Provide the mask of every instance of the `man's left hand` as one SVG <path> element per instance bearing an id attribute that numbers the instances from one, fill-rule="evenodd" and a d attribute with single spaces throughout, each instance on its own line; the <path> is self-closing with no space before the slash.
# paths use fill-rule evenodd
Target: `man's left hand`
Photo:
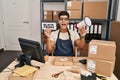
<path id="1" fill-rule="evenodd" d="M 79 32 L 81 36 L 86 36 L 86 30 L 84 26 L 82 28 L 78 29 Z"/>

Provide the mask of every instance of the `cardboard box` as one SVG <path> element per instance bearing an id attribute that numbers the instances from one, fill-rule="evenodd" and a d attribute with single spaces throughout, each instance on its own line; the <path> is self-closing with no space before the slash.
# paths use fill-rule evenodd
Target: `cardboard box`
<path id="1" fill-rule="evenodd" d="M 35 76 L 36 71 L 38 71 L 38 68 L 32 66 L 26 65 L 23 66 L 18 68 L 15 68 L 9 76 L 8 79 L 11 80 L 33 80 L 34 74 Z"/>
<path id="2" fill-rule="evenodd" d="M 20 76 L 12 76 L 12 74 L 9 75 L 8 80 L 35 80 L 33 78 L 35 74 L 34 72 L 34 74 L 26 77 Z"/>
<path id="3" fill-rule="evenodd" d="M 95 1 L 97 2 L 84 2 L 83 9 L 83 18 L 86 16 L 88 16 L 92 19 L 107 19 L 108 9 L 108 5 L 107 1 L 99 2 Z"/>
<path id="4" fill-rule="evenodd" d="M 111 21 L 111 25 L 110 34 L 110 40 L 120 42 L 120 37 L 119 36 L 120 34 L 118 33 L 120 29 L 120 21 Z"/>
<path id="5" fill-rule="evenodd" d="M 45 10 L 44 13 L 44 15 L 52 15 L 53 13 L 53 11 L 51 10 Z"/>
<path id="6" fill-rule="evenodd" d="M 116 43 L 114 41 L 110 41 L 98 40 L 91 40 L 89 44 L 88 53 L 88 57 L 91 58 L 101 59 L 105 60 L 114 61 L 116 50 Z"/>
<path id="7" fill-rule="evenodd" d="M 52 15 L 44 15 L 44 20 L 47 21 L 52 21 L 53 19 L 52 20 Z"/>
<path id="8" fill-rule="evenodd" d="M 83 0 L 86 1 L 95 1 L 96 2 L 97 1 L 99 2 L 104 1 L 109 1 L 107 0 Z"/>
<path id="9" fill-rule="evenodd" d="M 115 66 L 114 75 L 115 73 L 117 77 L 118 75 L 118 79 L 120 79 L 120 75 L 119 77 L 120 73 L 120 68 L 119 70 L 120 64 L 120 32 L 119 34 L 120 26 L 120 21 L 111 21 L 111 25 L 110 34 L 110 39 L 111 41 L 115 41 L 116 43 L 116 62 Z"/>
<path id="10" fill-rule="evenodd" d="M 69 13 L 70 17 L 70 19 L 77 19 L 75 18 L 80 19 L 81 18 L 81 14 L 80 10 L 76 9 L 68 9 L 67 12 Z"/>
<path id="11" fill-rule="evenodd" d="M 8 79 L 9 80 L 33 80 L 33 78 L 31 77 L 14 77 L 10 75 Z"/>
<path id="12" fill-rule="evenodd" d="M 45 10 L 44 13 L 44 20 L 47 21 L 52 21 L 53 19 L 53 11 L 49 10 Z"/>
<path id="13" fill-rule="evenodd" d="M 88 57 L 88 43 L 86 43 L 83 49 L 81 49 L 77 48 L 78 51 L 80 55 L 78 56 L 84 57 Z"/>
<path id="14" fill-rule="evenodd" d="M 73 58 L 71 57 L 56 57 L 55 60 L 54 65 L 59 66 L 69 66 L 73 65 Z"/>
<path id="15" fill-rule="evenodd" d="M 114 61 L 109 61 L 97 59 L 89 59 L 91 58 L 87 59 L 87 70 L 93 72 L 106 76 L 111 77 L 112 74 L 114 70 L 115 60 L 115 59 L 114 57 Z"/>
<path id="16" fill-rule="evenodd" d="M 58 20 L 58 14 L 62 11 L 53 11 L 53 20 L 56 21 Z"/>
<path id="17" fill-rule="evenodd" d="M 78 1 L 76 0 L 71 1 L 73 0 L 69 1 L 67 1 L 67 9 L 79 9 L 80 10 L 82 6 L 82 2 L 79 0 Z"/>

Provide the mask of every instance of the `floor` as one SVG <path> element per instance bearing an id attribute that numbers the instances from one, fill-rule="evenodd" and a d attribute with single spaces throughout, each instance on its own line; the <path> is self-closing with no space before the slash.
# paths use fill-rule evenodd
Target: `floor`
<path id="1" fill-rule="evenodd" d="M 21 52 L 19 51 L 0 51 L 0 72 L 8 66 L 12 61 L 16 59 L 17 54 Z"/>

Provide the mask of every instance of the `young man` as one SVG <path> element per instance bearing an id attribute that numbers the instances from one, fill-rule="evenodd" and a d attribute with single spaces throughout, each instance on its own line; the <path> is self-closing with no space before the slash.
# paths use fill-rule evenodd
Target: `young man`
<path id="1" fill-rule="evenodd" d="M 46 29 L 45 32 L 45 34 L 47 37 L 46 51 L 50 54 L 50 53 L 54 53 L 55 56 L 72 56 L 76 55 L 74 53 L 74 46 L 78 46 L 79 48 L 83 48 L 85 44 L 85 39 L 86 31 L 84 27 L 84 25 L 81 29 L 77 30 L 80 32 L 81 38 L 78 33 L 72 30 L 68 30 L 67 25 L 68 27 L 69 21 L 69 13 L 65 11 L 61 11 L 58 16 L 59 20 L 58 23 L 60 27 L 58 30 L 51 32 L 51 31 L 50 29 Z"/>

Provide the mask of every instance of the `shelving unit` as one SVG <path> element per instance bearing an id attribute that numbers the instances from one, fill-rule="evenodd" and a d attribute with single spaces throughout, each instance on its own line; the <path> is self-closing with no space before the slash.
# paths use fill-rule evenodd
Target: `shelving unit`
<path id="1" fill-rule="evenodd" d="M 96 1 L 100 2 L 101 1 L 107 1 L 107 12 L 106 10 L 107 14 L 106 19 L 90 19 L 92 20 L 93 28 L 96 24 L 98 26 L 102 26 L 101 33 L 98 38 L 93 37 L 98 35 L 95 34 L 93 33 L 90 33 L 90 29 L 89 31 L 88 38 L 86 38 L 86 42 L 88 42 L 92 39 L 97 39 L 108 40 L 109 38 L 110 23 L 112 21 L 116 19 L 115 14 L 116 16 L 117 11 L 116 8 L 118 7 L 117 2 L 120 0 L 96 0 Z M 42 22 L 45 21 L 44 18 L 44 10 L 67 10 L 67 1 L 71 1 L 69 0 L 41 0 L 41 18 L 40 18 Z M 71 27 L 72 25 L 73 29 L 74 31 L 74 26 L 73 28 L 74 24 L 75 24 L 81 21 L 82 19 L 83 21 L 83 14 L 81 14 L 81 18 L 78 18 L 70 19 L 70 22 L 69 27 Z M 82 7 L 84 6 L 83 3 L 89 1 L 90 1 L 94 2 L 95 0 L 78 0 L 82 2 Z M 50 22 L 57 22 L 52 20 L 51 20 Z M 80 13 L 83 13 L 83 7 L 82 9 L 81 7 L 82 11 L 81 9 L 82 12 Z M 47 5 L 48 5 L 50 6 L 46 8 Z M 41 35 L 43 34 L 43 31 L 40 32 L 42 32 Z M 58 5 L 56 7 L 55 3 L 56 4 Z M 89 37 L 92 36 L 91 38 Z M 54 5 L 52 5 L 53 3 Z"/>
<path id="2" fill-rule="evenodd" d="M 41 10 L 41 15 L 40 20 L 41 18 L 41 24 L 43 22 L 55 22 L 55 23 L 57 22 L 53 20 L 53 10 L 54 11 L 61 11 L 65 10 L 65 0 L 42 0 L 40 5 L 41 9 L 40 12 Z M 44 34 L 44 30 L 41 29 L 41 34 L 42 38 L 41 41 L 43 49 L 44 50 L 45 45 L 44 45 L 46 42 L 46 36 Z M 45 11 L 49 11 L 48 14 L 50 12 L 52 15 L 50 15 L 49 17 L 50 19 L 50 16 L 52 16 L 52 20 L 49 20 L 45 21 L 44 17 L 45 18 L 44 10 Z M 42 26 L 42 24 L 40 25 Z M 49 5 L 49 6 L 48 7 L 48 5 Z M 56 6 L 57 6 L 57 7 L 56 8 Z M 41 27 L 41 28 L 42 28 L 43 27 Z"/>
<path id="3" fill-rule="evenodd" d="M 64 0 L 41 0 L 44 2 L 64 2 Z"/>

